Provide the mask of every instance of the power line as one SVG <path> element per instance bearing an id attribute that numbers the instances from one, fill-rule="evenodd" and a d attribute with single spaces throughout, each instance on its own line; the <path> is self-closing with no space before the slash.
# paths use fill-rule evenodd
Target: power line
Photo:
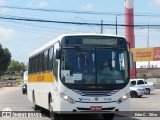
<path id="1" fill-rule="evenodd" d="M 62 26 L 53 27 L 47 26 L 40 26 L 43 24 L 38 25 L 32 24 L 28 24 L 28 21 L 27 23 L 25 22 L 26 23 L 22 22 L 23 23 L 19 22 L 21 23 L 14 21 L 4 21 L 2 22 L 7 22 L 7 24 L 3 23 L 0 22 L 0 26 L 6 27 L 7 28 L 9 27 L 14 28 L 25 31 L 40 34 L 40 33 L 48 35 L 47 34 L 49 35 L 50 33 L 50 35 L 54 33 L 51 33 L 54 31 L 52 30 L 61 31 L 65 31 L 65 34 L 67 30 L 68 32 L 68 30 L 67 26 L 66 29 L 63 24 L 63 27 L 64 28 L 59 28 L 62 27 Z M 26 25 L 22 27 L 21 26 L 21 25 Z M 38 29 L 34 29 L 36 28 L 38 27 Z M 17 25 L 15 25 L 15 24 L 19 24 Z M 71 30 L 74 31 L 76 30 Z M 12 24 L 13 24 L 14 24 L 13 26 Z M 51 25 L 50 23 L 49 25 Z M 81 31 L 83 31 L 82 29 Z M 86 32 L 85 30 L 84 32 Z"/>
<path id="2" fill-rule="evenodd" d="M 0 16 L 0 19 L 12 20 L 19 21 L 24 21 L 33 22 L 48 23 L 53 23 L 66 24 L 81 25 L 86 25 L 101 26 L 102 24 L 100 23 L 93 23 L 79 22 L 65 21 L 58 21 L 50 20 L 36 19 L 28 18 L 22 17 L 24 18 L 20 17 L 8 17 Z M 145 24 L 137 25 L 139 24 L 131 25 L 119 24 L 116 25 L 119 26 L 124 27 L 124 26 L 131 27 L 149 27 L 147 26 L 152 27 L 160 27 L 160 25 L 153 25 L 149 24 L 151 25 Z M 115 25 L 117 24 L 103 24 L 104 27 L 105 26 L 117 26 Z"/>
<path id="3" fill-rule="evenodd" d="M 77 18 L 85 22 L 85 23 L 89 23 L 80 17 L 76 17 L 78 16 L 74 17 Z M 98 33 L 92 26 L 88 24 L 91 29 L 96 33 Z"/>
<path id="4" fill-rule="evenodd" d="M 2 8 L 16 9 L 23 10 L 30 10 L 39 11 L 54 12 L 70 13 L 87 14 L 91 14 L 106 15 L 106 14 L 115 15 L 116 14 L 117 16 L 117 14 L 121 15 L 121 13 L 117 13 L 105 12 L 101 12 L 87 11 L 80 11 L 70 10 L 66 10 L 52 9 L 47 9 L 33 8 L 20 7 L 8 6 L 0 6 Z"/>
<path id="5" fill-rule="evenodd" d="M 84 14 L 90 14 L 95 15 L 93 14 L 98 15 L 111 15 L 116 16 L 114 15 L 118 16 L 122 16 L 126 15 L 124 13 L 116 12 L 105 12 L 91 11 L 82 11 L 68 10 L 53 9 L 47 9 L 33 8 L 22 7 L 8 6 L 0 6 L 2 8 L 16 9 L 23 10 L 39 11 L 50 12 L 54 12 L 69 13 Z M 146 13 L 135 13 L 134 16 L 143 17 L 160 17 L 160 14 Z"/>

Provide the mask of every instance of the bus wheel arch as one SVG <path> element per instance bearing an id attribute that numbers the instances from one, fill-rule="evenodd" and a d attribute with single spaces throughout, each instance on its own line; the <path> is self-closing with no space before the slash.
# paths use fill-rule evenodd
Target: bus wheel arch
<path id="1" fill-rule="evenodd" d="M 33 109 L 36 110 L 37 110 L 37 108 L 35 96 L 35 91 L 33 89 L 32 93 L 32 97 Z"/>
<path id="2" fill-rule="evenodd" d="M 52 97 L 50 92 L 49 91 L 48 98 L 48 103 L 49 115 L 51 119 L 52 120 L 54 120 L 54 116 L 53 107 L 53 102 Z"/>
<path id="3" fill-rule="evenodd" d="M 59 114 L 55 113 L 54 114 L 53 101 L 52 96 L 50 92 L 48 95 L 48 105 L 49 109 L 48 107 L 49 111 L 49 115 L 51 120 L 59 120 L 60 116 Z"/>

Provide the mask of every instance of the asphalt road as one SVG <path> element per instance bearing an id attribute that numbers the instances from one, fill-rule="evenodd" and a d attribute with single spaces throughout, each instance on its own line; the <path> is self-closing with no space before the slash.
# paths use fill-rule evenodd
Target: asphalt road
<path id="1" fill-rule="evenodd" d="M 7 88 L 0 88 L 0 111 L 1 111 L 5 108 L 9 108 L 13 110 L 11 111 L 33 111 L 32 106 L 32 104 L 28 101 L 27 96 L 22 94 L 21 87 L 9 87 Z M 131 98 L 130 101 L 130 111 L 160 111 L 160 90 L 155 90 L 155 91 L 150 94 L 152 95 L 145 95 L 141 98 Z M 117 116 L 113 119 L 116 120 L 160 120 L 160 118 L 156 117 L 133 117 L 135 116 L 129 117 L 121 117 Z M 47 114 L 42 113 L 42 115 L 45 115 L 45 117 L 37 118 L 32 117 L 30 118 L 4 118 L 0 117 L 0 120 L 50 120 L 50 119 Z M 77 116 L 82 120 L 90 120 L 94 118 L 94 120 L 103 120 L 102 116 L 100 115 L 93 115 L 91 116 Z M 68 118 L 64 120 L 71 120 L 71 118 Z"/>

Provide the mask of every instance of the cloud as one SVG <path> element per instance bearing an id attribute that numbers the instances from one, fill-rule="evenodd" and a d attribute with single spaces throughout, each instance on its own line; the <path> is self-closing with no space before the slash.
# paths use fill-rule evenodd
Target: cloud
<path id="1" fill-rule="evenodd" d="M 5 42 L 13 38 L 15 34 L 15 31 L 13 29 L 1 28 L 0 29 L 0 39 L 1 37 L 0 42 Z"/>
<path id="2" fill-rule="evenodd" d="M 84 9 L 82 10 L 87 11 L 93 9 L 94 5 L 92 3 L 88 3 L 86 4 L 80 7 L 82 8 L 80 9 Z"/>
<path id="3" fill-rule="evenodd" d="M 34 7 L 39 8 L 44 8 L 48 6 L 48 4 L 45 0 L 41 0 L 41 1 L 37 3 L 29 2 L 26 7 L 31 8 L 36 8 Z"/>
<path id="4" fill-rule="evenodd" d="M 147 47 L 148 33 L 148 28 L 144 28 L 146 29 L 135 29 L 135 41 L 136 47 L 140 48 L 144 48 L 142 47 L 146 48 Z M 150 29 L 149 32 L 149 47 L 159 47 L 160 46 L 159 39 L 159 31 L 156 29 Z"/>
<path id="5" fill-rule="evenodd" d="M 40 1 L 38 5 L 37 6 L 37 7 L 42 8 L 44 8 L 48 6 L 48 4 L 45 0 L 41 0 L 43 1 Z"/>
<path id="6" fill-rule="evenodd" d="M 0 12 L 8 12 L 10 10 L 7 8 L 0 7 Z M 6 0 L 0 0 L 0 5 L 2 6 L 6 4 Z"/>
<path id="7" fill-rule="evenodd" d="M 33 6 L 33 2 L 29 2 L 26 6 L 28 8 L 32 8 Z"/>
<path id="8" fill-rule="evenodd" d="M 157 4 L 155 5 L 160 5 L 160 0 L 152 0 L 152 3 Z"/>
<path id="9" fill-rule="evenodd" d="M 6 0 L 0 0 L 0 5 L 4 5 L 6 2 Z"/>
<path id="10" fill-rule="evenodd" d="M 12 11 L 8 8 L 0 8 L 0 12 L 10 13 L 8 12 Z"/>

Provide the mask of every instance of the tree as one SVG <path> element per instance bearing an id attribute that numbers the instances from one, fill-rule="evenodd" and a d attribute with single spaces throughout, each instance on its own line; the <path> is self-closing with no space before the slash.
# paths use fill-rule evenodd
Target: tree
<path id="1" fill-rule="evenodd" d="M 20 64 L 20 62 L 13 60 L 12 60 L 9 65 L 8 68 L 8 72 L 21 72 L 26 70 L 26 67 L 22 61 Z"/>
<path id="2" fill-rule="evenodd" d="M 0 76 L 6 71 L 11 60 L 11 55 L 10 51 L 6 48 L 2 48 L 2 46 L 0 43 Z"/>

